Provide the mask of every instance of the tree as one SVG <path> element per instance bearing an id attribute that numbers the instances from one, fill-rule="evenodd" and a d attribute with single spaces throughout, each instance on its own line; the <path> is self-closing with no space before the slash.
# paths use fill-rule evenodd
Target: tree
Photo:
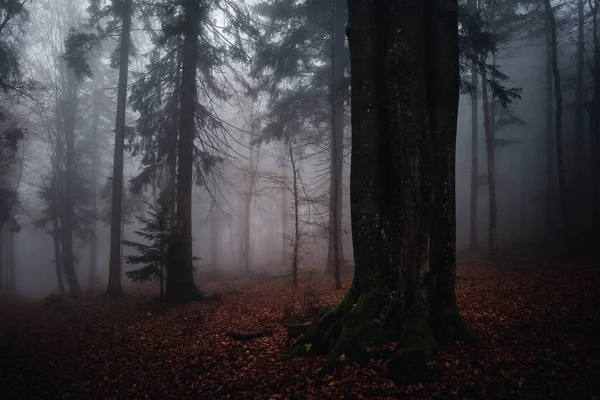
<path id="1" fill-rule="evenodd" d="M 564 162 L 563 142 L 562 133 L 562 111 L 563 103 L 560 70 L 558 64 L 558 48 L 557 37 L 556 20 L 550 0 L 544 0 L 545 10 L 545 14 L 548 21 L 551 41 L 550 43 L 551 53 L 551 60 L 554 85 L 556 106 L 555 111 L 555 131 L 556 137 L 555 141 L 557 161 L 559 185 L 561 201 L 561 206 L 566 238 L 567 246 L 571 246 L 571 233 L 568 208 L 566 181 L 566 176 Z"/>
<path id="2" fill-rule="evenodd" d="M 349 82 L 346 76 L 348 54 L 344 36 L 344 27 L 347 16 L 346 0 L 314 0 L 304 1 L 286 0 L 260 3 L 255 8 L 258 15 L 266 19 L 264 35 L 258 42 L 254 74 L 259 75 L 266 70 L 260 87 L 271 96 L 269 117 L 289 127 L 295 126 L 294 133 L 299 134 L 311 129 L 319 146 L 328 146 L 330 155 L 327 161 L 330 165 L 327 170 L 329 187 L 327 204 L 328 222 L 326 227 L 328 246 L 325 272 L 337 275 L 335 286 L 339 286 L 339 268 L 344 258 L 342 242 L 342 200 L 344 133 L 345 120 L 344 115 L 348 97 Z M 280 139 L 284 136 L 279 132 L 267 132 Z M 331 132 L 326 137 L 321 132 Z"/>
<path id="3" fill-rule="evenodd" d="M 111 296 L 117 296 L 122 294 L 121 279 L 121 250 L 123 179 L 123 168 L 125 133 L 125 123 L 130 44 L 132 9 L 132 0 L 124 0 L 122 4 L 122 25 L 120 37 L 120 53 L 118 86 L 115 137 L 114 159 L 112 179 L 113 187 L 112 192 L 111 221 L 109 278 L 107 294 Z"/>
<path id="4" fill-rule="evenodd" d="M 478 154 L 479 150 L 478 131 L 479 118 L 478 117 L 478 73 L 475 64 L 471 69 L 471 133 L 471 160 L 470 205 L 470 247 L 471 251 L 477 250 L 478 244 L 478 198 L 479 176 L 479 158 Z M 477 4 L 476 0 L 470 0 L 469 5 L 470 11 L 474 13 L 477 9 Z"/>
<path id="5" fill-rule="evenodd" d="M 352 224 L 355 258 L 355 278 L 343 300 L 316 324 L 304 324 L 303 335 L 294 348 L 294 354 L 329 353 L 333 358 L 342 355 L 366 355 L 366 347 L 392 339 L 400 343 L 396 351 L 403 361 L 429 355 L 437 344 L 470 337 L 457 309 L 454 290 L 455 270 L 454 162 L 459 89 L 458 1 L 349 1 L 349 20 L 347 32 L 350 45 L 352 96 L 352 158 L 351 183 Z"/>
<path id="6" fill-rule="evenodd" d="M 196 85 L 196 71 L 198 56 L 198 46 L 199 24 L 201 9 L 199 1 L 195 0 L 186 0 L 184 4 L 184 37 L 182 51 L 182 73 L 180 95 L 179 118 L 178 166 L 177 193 L 177 212 L 176 227 L 172 233 L 170 245 L 169 279 L 167 281 L 167 297 L 173 300 L 186 300 L 195 296 L 197 291 L 193 275 L 192 232 L 192 191 L 194 156 L 195 123 L 197 90 Z"/>
<path id="7" fill-rule="evenodd" d="M 123 243 L 127 246 L 134 248 L 139 254 L 125 256 L 125 260 L 130 264 L 135 265 L 143 265 L 139 269 L 126 272 L 126 276 L 134 282 L 140 282 L 149 281 L 156 279 L 160 279 L 160 298 L 163 299 L 164 289 L 165 269 L 167 265 L 168 255 L 168 244 L 171 227 L 171 211 L 168 200 L 163 197 L 155 204 L 149 204 L 148 217 L 138 216 L 137 219 L 144 227 L 134 232 L 138 236 L 146 241 L 146 243 L 142 243 L 124 240 Z"/>
<path id="8" fill-rule="evenodd" d="M 332 64 L 332 75 L 331 92 L 333 109 L 332 114 L 331 172 L 330 181 L 329 240 L 327 262 L 327 270 L 334 272 L 336 289 L 341 289 L 340 265 L 343 258 L 341 235 L 342 188 L 343 154 L 344 108 L 344 101 L 345 83 L 344 79 L 345 67 L 345 37 L 344 32 L 346 17 L 346 0 L 336 0 L 333 7 Z"/>

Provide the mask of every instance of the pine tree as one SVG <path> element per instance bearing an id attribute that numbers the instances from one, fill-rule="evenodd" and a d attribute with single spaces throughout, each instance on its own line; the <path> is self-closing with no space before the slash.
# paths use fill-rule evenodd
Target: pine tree
<path id="1" fill-rule="evenodd" d="M 140 282 L 149 281 L 156 279 L 160 279 L 160 297 L 162 301 L 164 293 L 164 281 L 166 276 L 165 271 L 168 265 L 168 247 L 171 225 L 172 211 L 169 201 L 163 197 L 155 204 L 146 203 L 149 207 L 148 216 L 136 216 L 138 222 L 144 226 L 133 233 L 145 240 L 145 243 L 136 242 L 124 240 L 123 244 L 133 248 L 140 254 L 124 256 L 126 262 L 132 265 L 143 265 L 138 269 L 125 272 L 126 276 L 134 282 Z M 198 260 L 198 257 L 193 257 L 194 260 Z"/>

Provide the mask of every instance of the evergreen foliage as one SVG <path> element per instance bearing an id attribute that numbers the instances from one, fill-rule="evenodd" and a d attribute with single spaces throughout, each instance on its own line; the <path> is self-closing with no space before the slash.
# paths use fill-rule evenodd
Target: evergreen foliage
<path id="1" fill-rule="evenodd" d="M 144 282 L 159 279 L 161 283 L 161 299 L 163 295 L 163 284 L 165 277 L 165 269 L 168 263 L 168 245 L 171 232 L 171 218 L 173 211 L 168 203 L 165 199 L 161 198 L 156 204 L 146 203 L 148 207 L 148 216 L 135 216 L 142 227 L 134 232 L 138 237 L 144 240 L 144 242 L 136 242 L 124 240 L 123 244 L 136 250 L 138 254 L 125 256 L 125 261 L 132 265 L 141 265 L 141 268 L 125 272 L 126 276 L 133 282 Z M 197 256 L 193 260 L 200 260 Z"/>

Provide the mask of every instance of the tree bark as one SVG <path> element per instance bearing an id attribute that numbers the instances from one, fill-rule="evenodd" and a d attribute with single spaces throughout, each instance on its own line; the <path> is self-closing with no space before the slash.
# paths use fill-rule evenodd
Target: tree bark
<path id="1" fill-rule="evenodd" d="M 197 96 L 196 77 L 196 67 L 198 56 L 198 50 L 197 46 L 199 31 L 200 5 L 198 0 L 186 0 L 185 7 L 184 27 L 185 29 L 182 52 L 182 74 L 180 94 L 177 193 L 177 225 L 172 234 L 172 238 L 169 248 L 170 252 L 166 290 L 167 298 L 173 301 L 188 301 L 199 293 L 194 281 L 193 251 L 192 244 L 192 205 L 193 161 L 195 130 L 195 116 Z"/>
<path id="2" fill-rule="evenodd" d="M 333 8 L 332 17 L 333 21 L 332 44 L 332 72 L 331 93 L 332 115 L 332 135 L 331 150 L 329 214 L 328 235 L 328 250 L 326 272 L 335 274 L 336 289 L 341 289 L 340 271 L 343 258 L 343 252 L 341 236 L 342 204 L 343 143 L 344 121 L 344 96 L 343 92 L 344 72 L 344 62 L 346 9 L 347 7 L 346 0 L 333 0 Z"/>
<path id="3" fill-rule="evenodd" d="M 556 20 L 551 5 L 550 0 L 545 0 L 545 12 L 549 23 L 551 42 L 552 70 L 553 72 L 555 96 L 556 100 L 555 123 L 556 143 L 556 150 L 560 196 L 561 200 L 561 207 L 565 231 L 566 243 L 568 249 L 571 245 L 571 233 L 568 206 L 567 195 L 566 178 L 562 137 L 562 92 L 560 71 L 558 66 L 557 43 Z"/>
<path id="4" fill-rule="evenodd" d="M 123 25 L 121 30 L 119 75 L 115 129 L 115 143 L 112 182 L 111 221 L 111 231 L 109 277 L 107 292 L 108 296 L 120 296 L 123 292 L 121 284 L 122 280 L 122 260 L 121 247 L 122 243 L 123 199 L 123 175 L 125 128 L 126 105 L 128 74 L 130 44 L 132 9 L 132 0 L 123 0 Z"/>
<path id="5" fill-rule="evenodd" d="M 77 113 L 78 104 L 77 93 L 77 83 L 75 74 L 72 69 L 68 69 L 67 96 L 64 127 L 65 141 L 65 170 L 64 193 L 64 216 L 63 225 L 61 230 L 64 240 L 64 256 L 63 263 L 66 279 L 69 286 L 69 292 L 72 297 L 78 297 L 80 294 L 80 288 L 77 280 L 74 259 L 73 247 L 74 213 L 74 204 L 73 183 L 75 172 L 75 124 Z"/>
<path id="6" fill-rule="evenodd" d="M 437 343 L 450 343 L 470 336 L 459 315 L 454 295 L 455 259 L 454 161 L 459 90 L 458 79 L 458 32 L 457 1 L 412 0 L 396 1 L 371 0 L 367 1 L 349 0 L 349 22 L 347 30 L 350 47 L 352 78 L 352 124 L 351 211 L 355 261 L 355 278 L 341 303 L 324 316 L 317 325 L 306 324 L 303 335 L 293 348 L 292 354 L 329 353 L 332 360 L 341 355 L 369 358 L 366 348 L 390 340 L 398 342 L 396 354 L 403 364 L 420 363 L 431 354 Z"/>
<path id="7" fill-rule="evenodd" d="M 5 272 L 4 251 L 4 229 L 1 222 L 0 223 L 0 293 L 5 290 L 5 284 L 6 286 L 4 274 Z"/>
<path id="8" fill-rule="evenodd" d="M 478 75 L 477 66 L 471 67 L 471 85 L 473 86 L 471 94 L 471 165 L 470 200 L 470 251 L 476 251 L 478 247 L 478 207 L 479 159 L 478 155 L 479 151 L 478 130 Z M 469 0 L 469 5 L 471 12 L 477 12 L 477 4 L 476 0 Z"/>
<path id="9" fill-rule="evenodd" d="M 487 76 L 485 62 L 482 62 L 480 66 L 481 72 L 484 119 L 484 131 L 486 139 L 487 170 L 488 180 L 489 202 L 489 250 L 491 255 L 496 255 L 498 251 L 497 232 L 497 207 L 496 196 L 495 173 L 495 150 L 494 146 L 495 140 L 492 126 L 488 88 Z"/>

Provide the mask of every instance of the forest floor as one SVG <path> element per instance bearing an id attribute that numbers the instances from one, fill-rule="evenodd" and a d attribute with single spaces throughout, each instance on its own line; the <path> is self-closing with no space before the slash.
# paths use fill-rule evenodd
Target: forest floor
<path id="1" fill-rule="evenodd" d="M 308 275 L 304 275 L 300 287 L 294 290 L 286 279 L 261 282 L 251 279 L 200 285 L 202 290 L 220 292 L 223 300 L 176 306 L 158 303 L 155 286 L 139 286 L 130 289 L 133 296 L 121 299 L 85 298 L 73 301 L 49 298 L 44 301 L 4 303 L 0 310 L 0 399 L 125 399 L 134 398 L 165 399 L 343 399 L 378 398 L 447 399 L 600 399 L 600 267 L 584 263 L 548 264 L 529 260 L 499 265 L 470 263 L 459 267 L 457 285 L 458 303 L 465 320 L 481 339 L 479 343 L 458 346 L 440 352 L 429 365 L 443 371 L 436 380 L 401 384 L 388 379 L 386 362 L 377 359 L 361 366 L 350 363 L 331 374 L 322 374 L 323 358 L 282 359 L 288 344 L 284 324 L 341 300 L 344 291 L 334 291 L 332 277 L 313 275 L 308 290 Z M 237 341 L 225 335 L 229 331 L 252 332 L 273 329 L 272 334 L 250 341 Z M 344 277 L 345 288 L 350 284 L 350 277 Z"/>

